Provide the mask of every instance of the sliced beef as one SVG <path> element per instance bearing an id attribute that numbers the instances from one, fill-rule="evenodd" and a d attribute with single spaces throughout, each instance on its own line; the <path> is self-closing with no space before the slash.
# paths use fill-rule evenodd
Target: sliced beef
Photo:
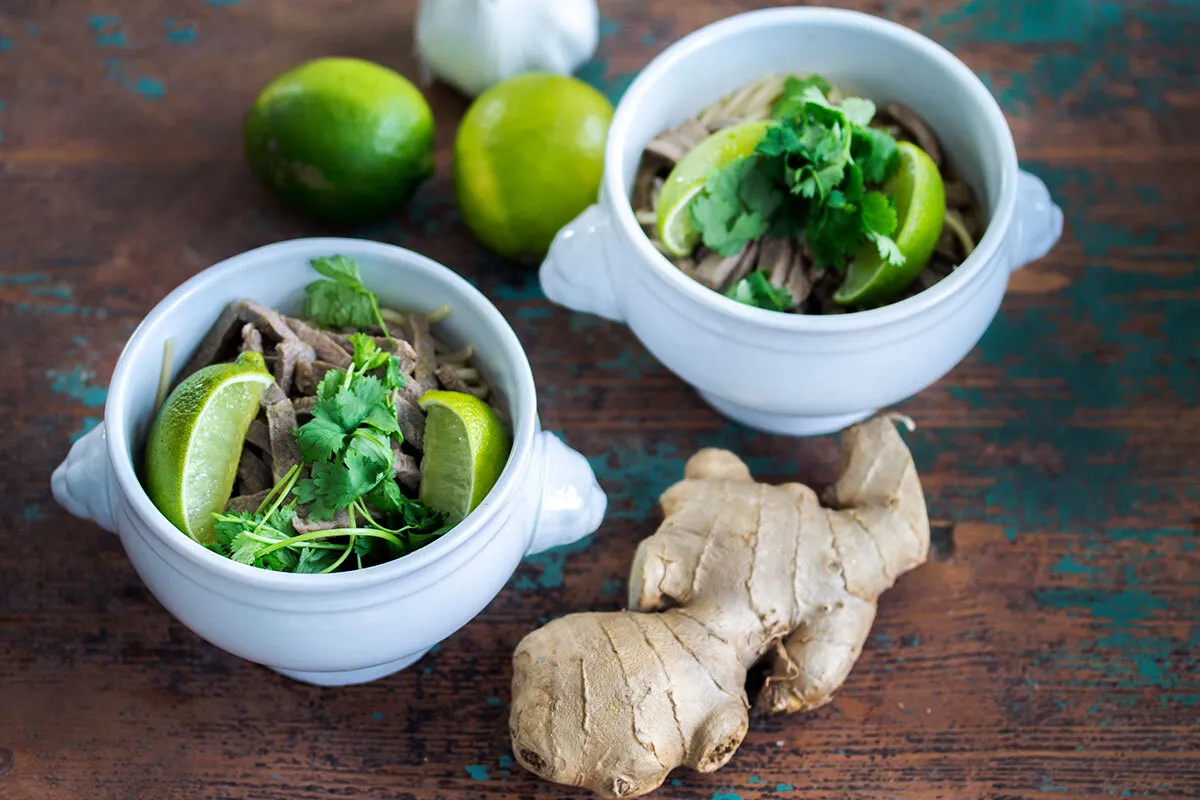
<path id="1" fill-rule="evenodd" d="M 758 241 L 752 241 L 743 246 L 742 250 L 732 256 L 724 257 L 712 251 L 700 261 L 696 268 L 697 278 L 705 285 L 712 289 L 720 291 L 744 277 L 752 270 L 758 258 L 759 246 Z"/>
<path id="2" fill-rule="evenodd" d="M 348 527 L 350 522 L 347 510 L 343 509 L 336 512 L 332 520 L 314 520 L 308 517 L 306 511 L 298 512 L 291 522 L 297 534 L 302 534 Z"/>
<path id="3" fill-rule="evenodd" d="M 294 398 L 291 403 L 297 415 L 312 415 L 312 411 L 317 401 L 316 396 L 305 396 Z"/>
<path id="4" fill-rule="evenodd" d="M 230 347 L 235 336 L 239 335 L 246 324 L 252 324 L 261 335 L 279 341 L 296 336 L 279 313 L 253 300 L 239 300 L 226 306 L 177 379 L 181 381 L 201 368 L 217 361 L 218 357 Z"/>
<path id="5" fill-rule="evenodd" d="M 423 438 L 425 426 L 425 417 L 423 412 L 416 403 L 409 400 L 406 394 L 401 394 L 397 399 L 396 405 L 398 426 L 400 427 L 404 441 L 419 450 L 423 450 Z"/>
<path id="6" fill-rule="evenodd" d="M 885 113 L 901 126 L 909 135 L 901 138 L 909 138 L 928 154 L 933 161 L 940 167 L 943 162 L 942 150 L 937 139 L 921 118 L 914 111 L 900 103 L 893 102 L 887 104 L 884 108 Z"/>
<path id="7" fill-rule="evenodd" d="M 768 281 L 777 287 L 783 287 L 793 266 L 795 249 L 791 238 L 764 238 L 761 243 L 756 269 L 768 271 Z"/>
<path id="8" fill-rule="evenodd" d="M 682 159 L 685 154 L 710 135 L 710 129 L 695 118 L 689 118 L 675 128 L 664 132 L 647 144 L 646 150 L 659 156 L 673 164 Z"/>
<path id="9" fill-rule="evenodd" d="M 402 485 L 414 490 L 419 489 L 421 474 L 418 463 L 414 457 L 401 451 L 399 446 L 393 443 L 393 451 L 394 455 L 393 466 L 395 470 L 397 479 Z"/>
<path id="10" fill-rule="evenodd" d="M 301 454 L 292 432 L 297 426 L 297 416 L 291 402 L 278 385 L 273 383 L 265 391 L 262 400 L 262 405 L 266 413 L 269 432 L 274 481 L 278 482 L 291 467 L 301 463 Z"/>
<path id="11" fill-rule="evenodd" d="M 251 422 L 247 432 L 245 441 L 269 456 L 271 447 L 269 430 L 265 422 L 259 419 L 256 419 Z"/>
<path id="12" fill-rule="evenodd" d="M 296 366 L 293 385 L 294 391 L 306 395 L 315 395 L 321 382 L 329 371 L 337 368 L 330 363 L 318 360 L 311 361 L 300 361 Z"/>
<path id="13" fill-rule="evenodd" d="M 315 357 L 315 351 L 311 346 L 297 338 L 289 338 L 278 342 L 275 347 L 277 358 L 274 373 L 276 382 L 286 395 L 291 393 L 293 378 L 296 367 L 299 362 L 311 362 Z"/>
<path id="14" fill-rule="evenodd" d="M 263 490 L 250 494 L 240 495 L 231 498 L 227 504 L 226 510 L 230 512 L 245 513 L 252 513 L 256 511 L 269 494 L 269 490 Z"/>
<path id="15" fill-rule="evenodd" d="M 414 312 L 407 315 L 404 324 L 404 335 L 416 353 L 416 363 L 412 372 L 412 378 L 405 392 L 413 401 L 417 400 L 426 392 L 438 387 L 434 372 L 436 365 L 436 357 L 434 343 L 427 316 L 421 313 Z"/>
<path id="16" fill-rule="evenodd" d="M 237 475 L 240 485 L 241 492 L 245 494 L 253 494 L 271 488 L 274 484 L 271 471 L 265 463 L 256 455 L 248 449 L 243 448 L 240 457 L 237 470 Z"/>
<path id="17" fill-rule="evenodd" d="M 435 375 L 443 388 L 447 390 L 465 393 L 469 393 L 469 385 L 463 380 L 452 366 L 448 364 L 442 364 L 435 369 Z"/>
<path id="18" fill-rule="evenodd" d="M 293 318 L 288 318 L 288 322 L 299 339 L 310 346 L 315 351 L 316 357 L 342 369 L 349 367 L 351 363 L 351 352 L 343 348 L 326 332 L 315 329 L 303 321 Z"/>
<path id="19" fill-rule="evenodd" d="M 251 323 L 247 323 L 243 325 L 241 332 L 242 342 L 240 352 L 251 351 L 264 354 L 263 338 L 259 330 Z"/>

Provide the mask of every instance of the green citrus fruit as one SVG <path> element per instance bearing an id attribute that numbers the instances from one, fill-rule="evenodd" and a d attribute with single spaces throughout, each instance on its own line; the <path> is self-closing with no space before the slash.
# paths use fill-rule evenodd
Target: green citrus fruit
<path id="1" fill-rule="evenodd" d="M 247 429 L 258 412 L 261 395 L 273 380 L 260 354 L 248 351 L 241 354 L 235 362 L 207 366 L 183 380 L 168 397 L 150 428 L 145 454 L 144 470 L 147 493 L 164 516 L 186 534 L 202 544 L 211 544 L 214 536 L 212 514 L 225 508 L 231 493 Z"/>
<path id="2" fill-rule="evenodd" d="M 503 81 L 480 95 L 469 108 L 460 125 L 455 142 L 454 179 L 456 192 L 466 224 L 485 246 L 504 256 L 519 260 L 537 260 L 544 255 L 557 231 L 596 200 L 603 171 L 605 143 L 613 112 L 610 102 L 599 92 L 577 79 L 558 75 L 530 74 Z"/>
<path id="3" fill-rule="evenodd" d="M 657 215 L 659 237 L 669 252 L 678 257 L 685 257 L 691 254 L 699 240 L 699 234 L 692 225 L 691 216 L 687 211 L 690 202 L 704 186 L 710 169 L 720 169 L 739 159 L 751 155 L 771 125 L 772 121 L 751 121 L 719 130 L 702 141 L 685 155 L 674 167 L 665 182 L 658 202 Z"/>
<path id="4" fill-rule="evenodd" d="M 433 171 L 434 128 L 432 114 L 422 94 L 406 78 L 378 64 L 350 58 L 323 58 L 305 63 L 279 76 L 264 88 L 246 117 L 245 148 L 254 173 L 285 203 L 326 222 L 361 224 L 378 218 L 402 204 Z"/>
<path id="5" fill-rule="evenodd" d="M 427 414 L 421 475 L 420 499 L 429 506 L 446 514 L 449 523 L 458 523 L 484 499 L 500 477 L 507 460 L 511 446 L 509 434 L 491 406 L 472 395 L 458 392 L 434 390 L 424 394 L 418 401 Z"/>
<path id="6" fill-rule="evenodd" d="M 883 192 L 894 199 L 898 221 L 894 239 L 905 260 L 901 266 L 890 265 L 882 259 L 873 244 L 868 244 L 850 264 L 845 279 L 833 297 L 837 303 L 847 305 L 873 305 L 886 303 L 905 289 L 920 273 L 929 262 L 940 238 L 945 216 L 945 192 L 943 180 L 935 163 L 922 149 L 908 142 L 900 142 L 899 147 L 899 164 L 896 172 L 883 187 Z"/>

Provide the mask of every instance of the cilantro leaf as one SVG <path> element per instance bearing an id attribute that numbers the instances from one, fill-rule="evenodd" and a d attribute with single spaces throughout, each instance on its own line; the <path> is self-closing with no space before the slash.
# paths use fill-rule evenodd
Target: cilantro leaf
<path id="1" fill-rule="evenodd" d="M 853 133 L 852 154 L 856 162 L 861 166 L 865 180 L 872 184 L 881 184 L 890 177 L 898 163 L 898 153 L 897 142 L 887 131 L 870 128 L 855 128 Z"/>
<path id="2" fill-rule="evenodd" d="M 816 74 L 803 78 L 798 78 L 792 75 L 785 79 L 782 94 L 773 105 L 771 115 L 775 118 L 792 118 L 799 115 L 805 102 L 804 97 L 808 89 L 814 88 L 826 96 L 832 89 L 832 85 L 822 76 Z"/>
<path id="3" fill-rule="evenodd" d="M 345 431 L 341 425 L 331 417 L 325 406 L 329 401 L 323 401 L 314 406 L 312 419 L 296 430 L 295 435 L 304 461 L 310 463 L 329 460 L 336 454 L 340 452 L 345 442 Z"/>
<path id="4" fill-rule="evenodd" d="M 362 292 L 366 291 L 362 282 L 357 266 L 353 260 L 341 255 L 327 256 L 310 259 L 310 264 L 319 274 L 349 288 Z"/>
<path id="5" fill-rule="evenodd" d="M 362 477 L 362 473 L 352 474 L 346 463 L 325 461 L 313 464 L 311 468 L 311 478 L 299 481 L 296 488 L 297 495 L 309 504 L 309 517 L 315 520 L 324 521 L 332 520 L 337 511 L 350 506 L 361 494 L 358 490 L 358 479 Z"/>
<path id="6" fill-rule="evenodd" d="M 897 212 L 893 199 L 880 192 L 872 191 L 863 196 L 861 201 L 863 226 L 866 232 L 884 236 L 890 236 L 896 231 L 898 220 Z"/>
<path id="7" fill-rule="evenodd" d="M 871 232 L 868 236 L 875 244 L 882 259 L 893 266 L 901 266 L 905 263 L 906 258 L 903 254 L 894 240 L 887 236 Z"/>
<path id="8" fill-rule="evenodd" d="M 839 107 L 849 121 L 855 125 L 866 128 L 874 117 L 876 112 L 876 104 L 868 99 L 857 97 L 846 97 L 839 103 Z"/>
<path id="9" fill-rule="evenodd" d="M 330 280 L 319 280 L 308 284 L 305 289 L 306 297 L 303 313 L 305 317 L 326 328 L 365 328 L 375 323 L 374 310 L 371 295 Z"/>
<path id="10" fill-rule="evenodd" d="M 407 384 L 407 378 L 401 370 L 399 358 L 393 355 L 389 356 L 385 366 L 384 385 L 388 390 L 396 390 L 403 389 Z"/>
<path id="11" fill-rule="evenodd" d="M 294 572 L 302 574 L 318 574 L 326 572 L 335 566 L 343 551 L 339 549 L 308 547 L 302 547 L 300 551 L 298 562 L 295 567 Z M 365 539 L 368 537 L 359 537 Z"/>
<path id="12" fill-rule="evenodd" d="M 755 156 L 735 160 L 721 170 L 710 170 L 705 186 L 690 202 L 689 209 L 695 229 L 700 232 L 705 246 L 726 257 L 737 253 L 746 243 L 763 235 L 769 227 L 769 218 L 782 203 L 783 195 L 771 181 L 759 173 L 759 161 Z"/>
<path id="13" fill-rule="evenodd" d="M 380 349 L 373 338 L 362 333 L 354 333 L 349 338 L 353 347 L 353 368 L 360 373 L 370 371 L 386 364 L 390 356 L 388 352 Z"/>
<path id="14" fill-rule="evenodd" d="M 741 303 L 773 311 L 790 311 L 796 306 L 795 301 L 787 289 L 776 287 L 770 283 L 766 271 L 759 270 L 738 281 L 726 292 L 726 296 Z"/>

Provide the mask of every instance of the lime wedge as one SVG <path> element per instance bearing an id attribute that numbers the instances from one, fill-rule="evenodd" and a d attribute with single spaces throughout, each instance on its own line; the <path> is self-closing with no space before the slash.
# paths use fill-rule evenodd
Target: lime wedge
<path id="1" fill-rule="evenodd" d="M 450 523 L 457 523 L 480 504 L 498 480 L 507 460 L 511 445 L 509 434 L 491 406 L 470 394 L 434 390 L 424 394 L 418 403 L 427 414 L 421 470 L 420 499 L 429 506 L 444 513 Z"/>
<path id="2" fill-rule="evenodd" d="M 150 430 L 145 453 L 145 485 L 151 500 L 174 525 L 201 544 L 210 544 L 214 539 L 212 512 L 223 510 L 230 497 L 247 428 L 258 413 L 261 396 L 273 380 L 260 354 L 246 351 L 233 363 L 211 365 L 196 372 L 181 382 L 166 400 Z"/>
<path id="3" fill-rule="evenodd" d="M 883 187 L 883 192 L 893 198 L 897 210 L 898 226 L 894 239 L 905 260 L 901 266 L 893 266 L 882 260 L 874 243 L 868 243 L 849 265 L 845 279 L 834 296 L 835 302 L 845 305 L 875 305 L 886 303 L 900 293 L 919 275 L 931 258 L 941 234 L 945 216 L 945 194 L 944 183 L 936 165 L 923 150 L 907 141 L 898 144 L 899 165 L 895 174 Z"/>
<path id="4" fill-rule="evenodd" d="M 704 187 L 708 171 L 713 168 L 720 169 L 741 158 L 750 155 L 773 123 L 769 121 L 752 121 L 722 129 L 703 140 L 683 157 L 674 167 L 665 182 L 658 202 L 657 219 L 659 237 L 668 251 L 678 257 L 689 256 L 699 240 L 699 233 L 694 230 L 687 208 L 690 201 Z"/>

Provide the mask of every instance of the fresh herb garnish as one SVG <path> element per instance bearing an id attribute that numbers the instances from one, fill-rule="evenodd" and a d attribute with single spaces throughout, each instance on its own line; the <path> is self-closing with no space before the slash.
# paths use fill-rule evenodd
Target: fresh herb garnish
<path id="1" fill-rule="evenodd" d="M 773 286 L 770 282 L 766 271 L 759 270 L 734 283 L 726 292 L 726 296 L 744 304 L 772 311 L 786 312 L 795 308 L 795 300 L 787 289 Z"/>
<path id="2" fill-rule="evenodd" d="M 311 259 L 310 265 L 328 280 L 319 280 L 309 284 L 305 289 L 307 296 L 304 308 L 304 315 L 323 327 L 334 328 L 367 328 L 373 325 L 378 326 L 389 340 L 392 338 L 383 319 L 377 297 L 363 285 L 357 266 L 353 260 L 341 255 Z"/>
<path id="3" fill-rule="evenodd" d="M 347 370 L 330 370 L 319 385 L 312 419 L 294 431 L 305 465 L 291 468 L 254 513 L 229 512 L 213 514 L 218 538 L 212 549 L 238 562 L 278 571 L 317 573 L 335 571 L 351 559 L 358 567 L 391 559 L 424 545 L 445 531 L 443 514 L 400 492 L 393 464 L 394 452 L 402 440 L 395 409 L 395 395 L 406 383 L 397 358 L 364 334 L 353 334 L 353 361 Z M 347 525 L 297 534 L 293 524 L 298 508 L 304 508 L 309 519 L 328 522 L 344 511 Z"/>
<path id="4" fill-rule="evenodd" d="M 739 251 L 747 243 L 765 234 L 787 236 L 803 234 L 819 265 L 841 271 L 866 242 L 873 242 L 884 261 L 898 267 L 905 260 L 892 238 L 898 224 L 893 201 L 883 193 L 865 188 L 885 182 L 897 164 L 897 142 L 886 132 L 868 127 L 876 111 L 874 103 L 864 98 L 845 98 L 836 107 L 826 97 L 830 84 L 818 75 L 805 79 L 789 78 L 772 112 L 777 119 L 752 154 L 710 174 L 703 190 L 693 199 L 689 208 L 694 226 L 700 233 L 705 246 L 726 257 Z M 769 308 L 780 302 L 750 288 L 749 277 L 732 288 L 742 302 Z"/>

